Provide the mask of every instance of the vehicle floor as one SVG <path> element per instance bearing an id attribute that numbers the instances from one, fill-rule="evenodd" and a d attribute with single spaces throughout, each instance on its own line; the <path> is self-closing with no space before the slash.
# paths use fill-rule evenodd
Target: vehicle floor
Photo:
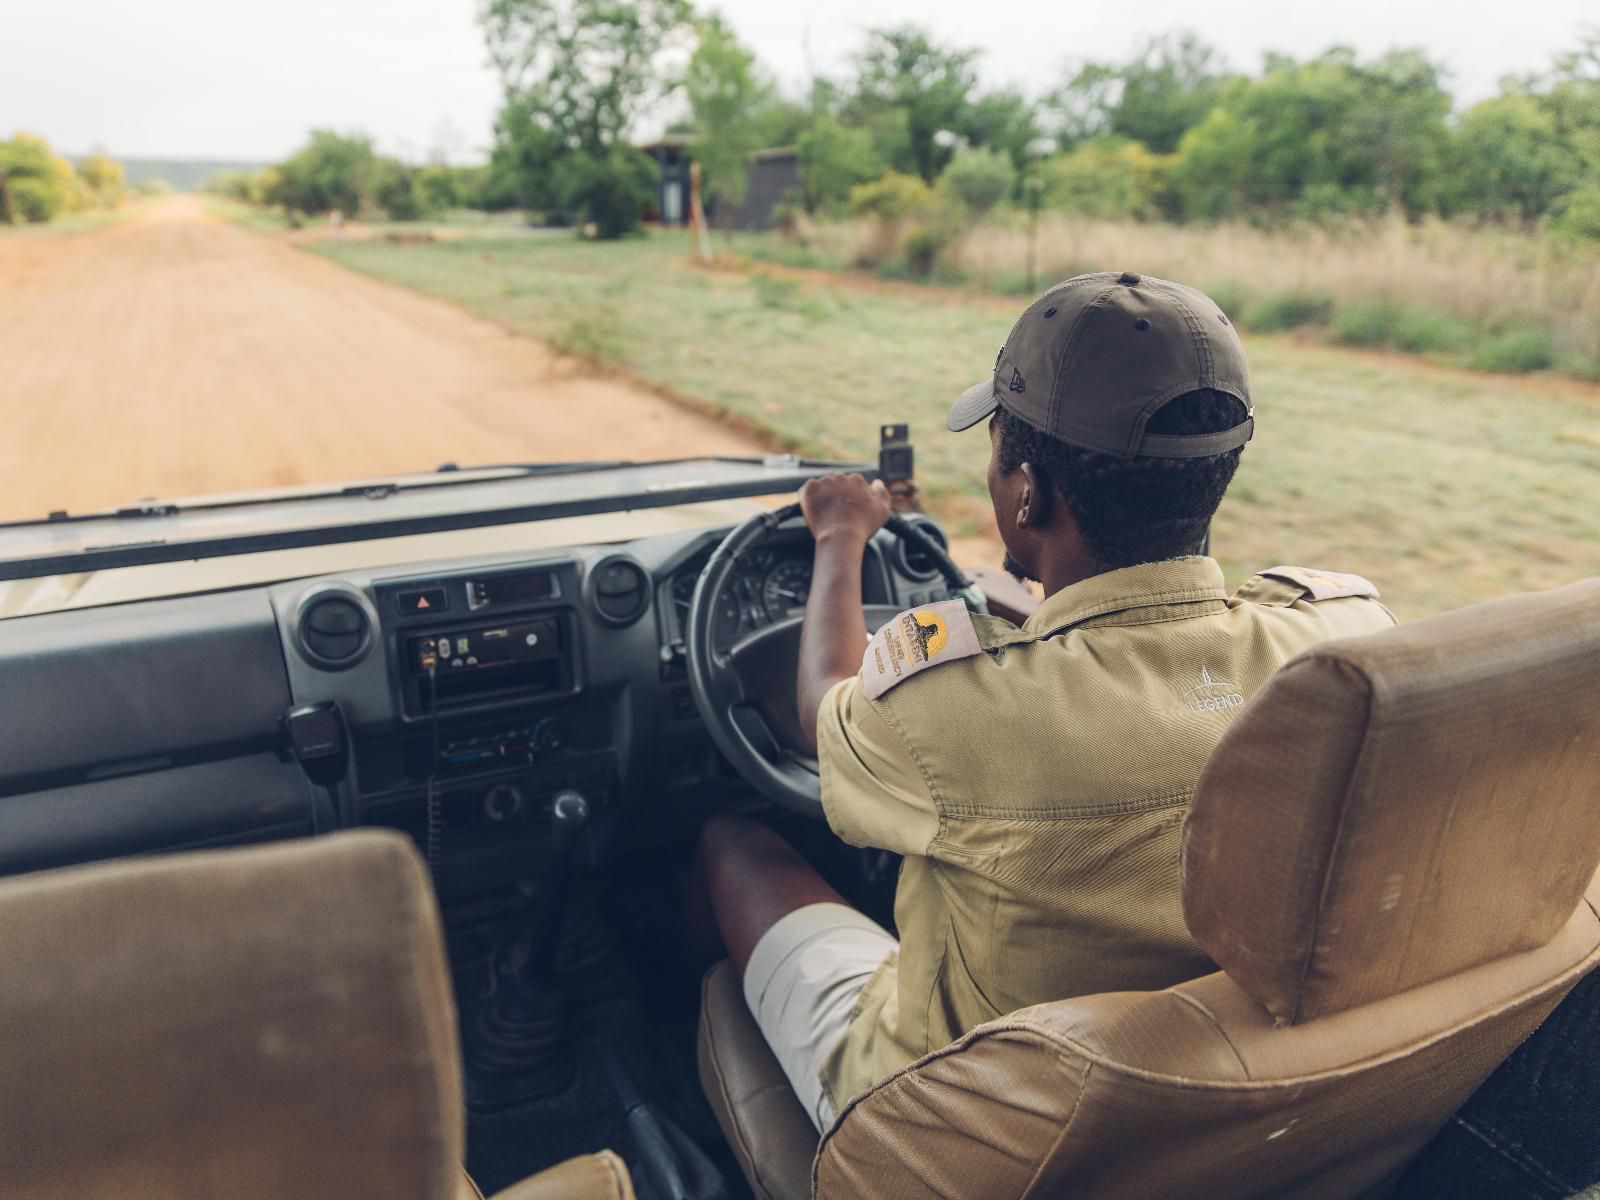
<path id="1" fill-rule="evenodd" d="M 628 858 L 587 881 L 570 903 L 558 965 L 558 984 L 567 1006 L 574 1074 L 561 1091 L 488 1111 L 468 1106 L 467 1166 L 486 1195 L 572 1156 L 610 1147 L 636 1168 L 637 1162 L 622 1104 L 607 1075 L 606 1056 L 620 1060 L 647 1101 L 686 1133 L 721 1171 L 731 1200 L 749 1200 L 750 1193 L 698 1083 L 696 1040 L 701 980 L 709 964 L 704 949 L 691 946 L 685 931 L 685 890 L 691 849 L 687 845 Z M 835 839 L 821 823 L 779 816 L 773 822 L 849 901 L 892 929 L 893 863 L 867 860 Z M 495 942 L 527 917 L 451 922 L 451 949 L 458 1000 L 465 1023 L 484 979 L 485 961 Z M 642 1200 L 650 1198 L 635 1168 Z"/>
<path id="2" fill-rule="evenodd" d="M 682 872 L 665 864 L 643 866 L 633 862 L 591 880 L 571 899 L 558 964 L 556 981 L 567 1011 L 566 1049 L 570 1052 L 571 1078 L 560 1091 L 487 1109 L 468 1104 L 467 1166 L 486 1195 L 570 1157 L 609 1147 L 637 1166 L 622 1101 L 608 1076 L 607 1056 L 619 1061 L 648 1102 L 687 1133 L 722 1170 L 733 1198 L 749 1195 L 699 1086 L 694 1054 L 702 962 L 692 960 L 684 945 Z M 512 924 L 502 920 L 451 928 L 451 950 L 459 1005 L 465 1025 L 481 991 L 488 954 Z"/>

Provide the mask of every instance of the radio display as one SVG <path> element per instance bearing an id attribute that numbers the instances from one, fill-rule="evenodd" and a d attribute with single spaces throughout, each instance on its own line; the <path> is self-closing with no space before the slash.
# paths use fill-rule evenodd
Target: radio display
<path id="1" fill-rule="evenodd" d="M 467 581 L 466 587 L 469 610 L 476 611 L 481 609 L 549 600 L 559 597 L 558 583 L 555 571 L 537 571 L 519 574 L 491 576 Z"/>

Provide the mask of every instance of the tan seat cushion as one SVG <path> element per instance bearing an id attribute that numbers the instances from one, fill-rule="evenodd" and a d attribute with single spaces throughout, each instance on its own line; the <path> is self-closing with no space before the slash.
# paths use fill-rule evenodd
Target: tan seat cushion
<path id="1" fill-rule="evenodd" d="M 824 1139 L 816 1161 L 816 1195 L 824 1200 L 877 1196 L 897 1200 L 1030 1200 L 1079 1195 L 1104 1200 L 1191 1196 L 1215 1200 L 1353 1200 L 1393 1176 L 1600 958 L 1599 877 L 1590 896 L 1551 943 L 1385 1001 L 1303 1025 L 1283 1026 L 1221 973 L 1162 992 L 1109 994 L 1035 1007 L 991 1023 L 856 1097 Z"/>
<path id="2" fill-rule="evenodd" d="M 629 1173 L 623 1161 L 609 1149 L 570 1159 L 495 1194 L 492 1200 L 634 1200 L 635 1194 Z"/>
<path id="3" fill-rule="evenodd" d="M 800 1103 L 749 1010 L 736 970 L 725 960 L 712 968 L 703 981 L 698 1047 L 699 1074 L 703 1088 L 757 1200 L 805 1200 L 811 1194 L 811 1166 L 818 1142 L 817 1131 Z"/>
<path id="4" fill-rule="evenodd" d="M 174 1197 L 224 1196 L 247 1200 L 435 1200 L 456 1194 L 460 1173 L 463 1109 L 453 1010 L 435 904 L 416 850 L 399 835 L 362 831 L 256 849 L 207 852 L 62 870 L 0 882 L 0 1136 L 1 1192 L 31 1200 L 170 1200 Z"/>

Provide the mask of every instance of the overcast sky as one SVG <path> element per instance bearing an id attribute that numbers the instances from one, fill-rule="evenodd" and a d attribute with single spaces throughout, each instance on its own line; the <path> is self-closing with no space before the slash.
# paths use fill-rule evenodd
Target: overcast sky
<path id="1" fill-rule="evenodd" d="M 441 145 L 461 162 L 481 157 L 490 139 L 500 86 L 486 59 L 473 0 L 0 0 L 0 138 L 21 128 L 40 133 L 69 154 L 101 146 L 120 156 L 273 160 L 289 153 L 313 126 L 369 132 L 386 151 L 420 159 Z M 822 75 L 842 68 L 866 28 L 912 20 L 953 43 L 981 47 L 984 82 L 1039 93 L 1059 81 L 1075 60 L 1122 57 L 1147 35 L 1194 27 L 1238 68 L 1254 70 L 1267 49 L 1305 56 L 1344 42 L 1368 56 L 1396 46 L 1423 48 L 1450 68 L 1454 93 L 1469 101 L 1494 93 L 1500 76 L 1542 68 L 1586 26 L 1600 25 L 1600 0 L 1318 0 L 1155 0 L 1118 4 L 1063 0 L 724 0 L 716 5 L 780 80 L 797 89 L 813 70 Z"/>

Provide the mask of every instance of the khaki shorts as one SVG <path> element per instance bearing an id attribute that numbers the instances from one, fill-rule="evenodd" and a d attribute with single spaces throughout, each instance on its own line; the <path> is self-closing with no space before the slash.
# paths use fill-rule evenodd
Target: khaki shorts
<path id="1" fill-rule="evenodd" d="M 817 903 L 790 912 L 768 929 L 754 947 L 743 981 L 746 1002 L 792 1086 L 820 1132 L 830 1126 L 836 1116 L 824 1092 L 819 1075 L 826 1059 L 846 1032 L 855 1003 L 870 977 L 899 943 L 887 931 L 855 909 L 837 903 Z"/>

